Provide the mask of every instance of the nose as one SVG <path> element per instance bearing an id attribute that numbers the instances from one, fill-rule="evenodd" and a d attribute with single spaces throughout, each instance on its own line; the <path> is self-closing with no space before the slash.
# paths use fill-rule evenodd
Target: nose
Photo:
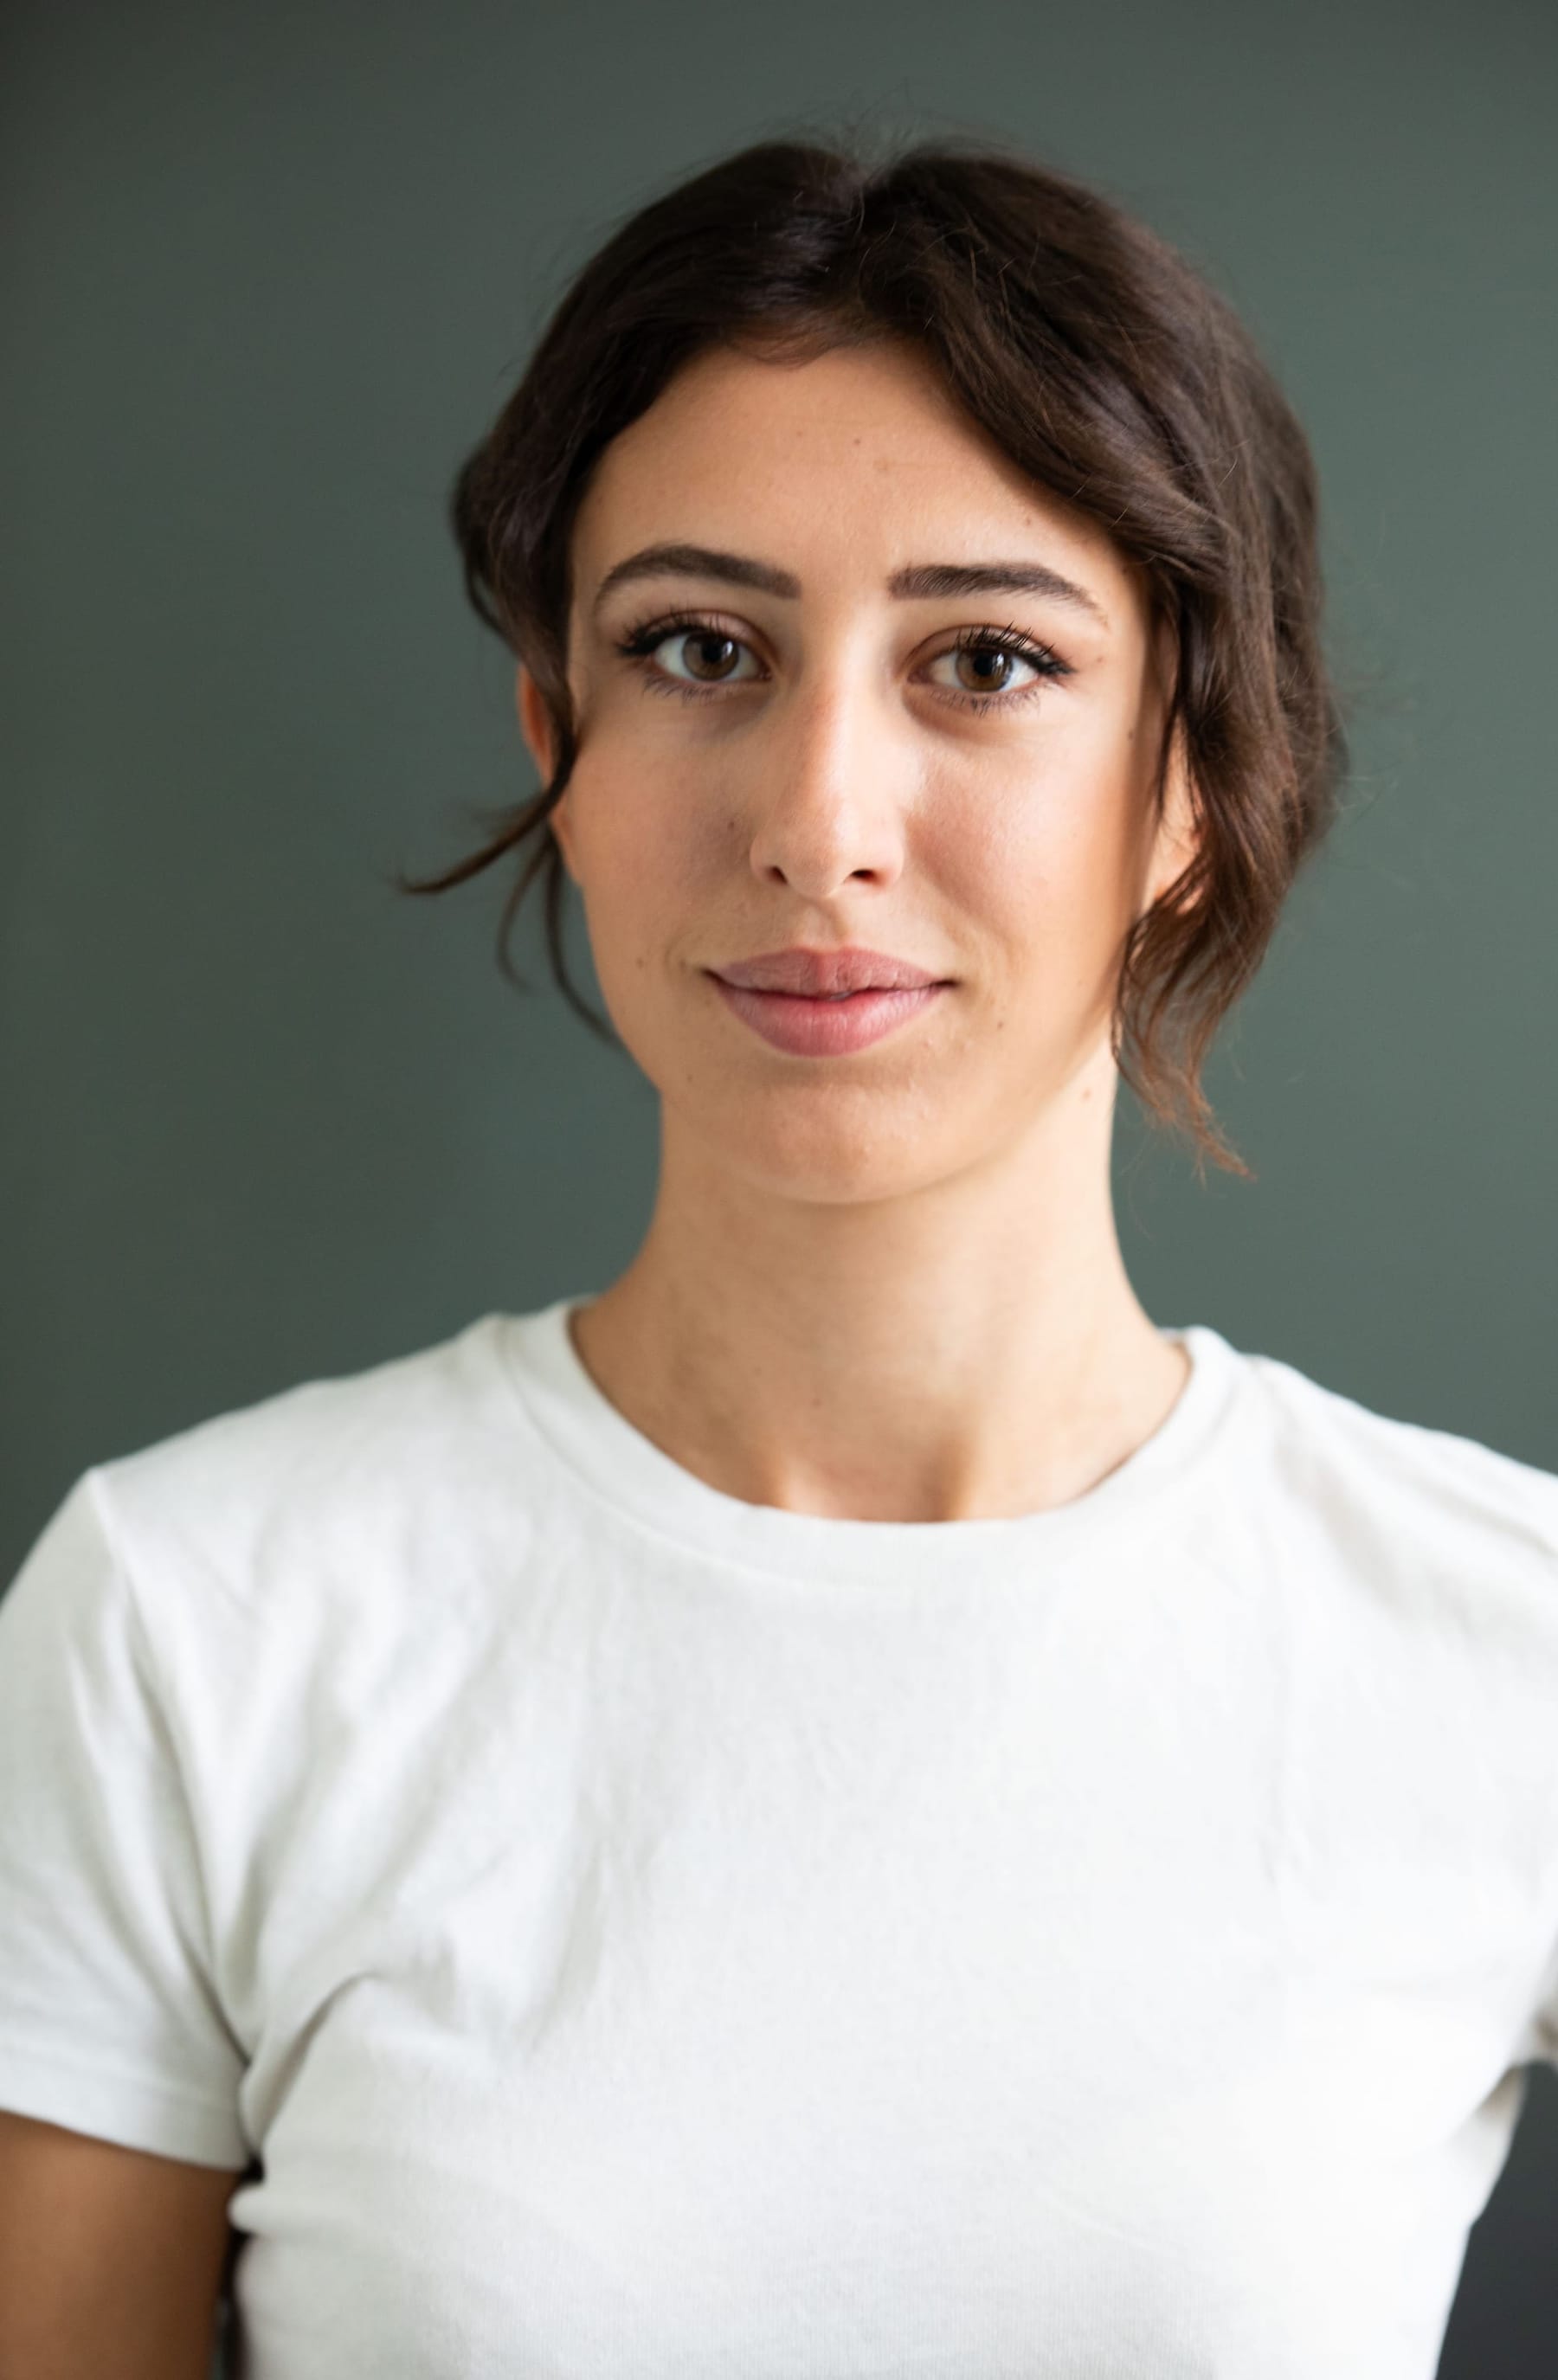
<path id="1" fill-rule="evenodd" d="M 906 818 L 902 786 L 908 757 L 895 736 L 885 705 L 863 684 L 858 659 L 791 688 L 783 702 L 773 706 L 750 753 L 754 778 L 749 795 L 751 871 L 765 884 L 782 883 L 805 899 L 825 900 L 853 878 L 885 886 L 895 880 L 904 866 Z"/>

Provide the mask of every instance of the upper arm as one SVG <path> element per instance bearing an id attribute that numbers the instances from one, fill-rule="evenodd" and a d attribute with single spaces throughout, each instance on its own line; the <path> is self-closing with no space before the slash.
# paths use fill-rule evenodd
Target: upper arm
<path id="1" fill-rule="evenodd" d="M 88 1473 L 64 1501 L 0 1602 L 0 2376 L 28 2380 L 209 2380 L 231 2233 L 226 2214 L 248 2152 L 237 2098 L 244 2057 L 224 2005 L 200 1828 L 205 1779 L 187 1767 L 186 1730 L 121 1549 L 103 1481 Z M 205 1671 L 177 1682 L 199 1695 Z"/>
<path id="2" fill-rule="evenodd" d="M 220 1658 L 201 1658 L 202 1606 L 194 1593 L 162 1576 L 161 1628 L 148 1626 L 123 1552 L 106 1485 L 89 1472 L 63 1501 L 0 1601 L 0 2109 L 87 2139 L 204 2168 L 241 2170 L 252 2148 L 239 2112 L 246 2052 L 229 2015 L 219 1910 L 205 1840 L 227 1816 L 199 1747 L 219 1742 L 228 1682 Z"/>
<path id="3" fill-rule="evenodd" d="M 28 2380 L 209 2380 L 229 2232 L 226 2209 L 241 2174 L 139 2150 L 0 2109 L 0 2373 L 28 2375 Z"/>

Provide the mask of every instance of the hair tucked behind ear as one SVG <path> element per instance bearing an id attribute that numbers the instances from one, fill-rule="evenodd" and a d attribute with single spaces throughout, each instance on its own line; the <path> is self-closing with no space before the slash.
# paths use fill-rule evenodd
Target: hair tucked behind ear
<path id="1" fill-rule="evenodd" d="M 456 475 L 450 505 L 469 603 L 533 674 L 554 729 L 551 780 L 538 795 L 496 813 L 488 841 L 451 868 L 402 888 L 435 893 L 513 855 L 522 862 L 502 914 L 499 957 L 514 981 L 507 939 L 529 885 L 542 876 L 548 954 L 560 990 L 591 1029 L 615 1039 L 571 985 L 563 949 L 564 861 L 548 817 L 568 783 L 578 746 L 566 668 L 572 529 L 592 465 L 689 360 L 718 343 L 791 358 L 883 337 L 910 343 L 933 364 L 955 400 L 1034 481 L 1095 521 L 1143 571 L 1154 617 L 1171 624 L 1178 658 L 1162 756 L 1180 739 L 1195 816 L 1195 850 L 1182 874 L 1132 928 L 1123 953 L 1111 1039 L 1116 1061 L 1151 1123 L 1187 1133 L 1198 1160 L 1254 1178 L 1217 1129 L 1199 1075 L 1219 1024 L 1259 968 L 1296 872 L 1333 823 L 1347 755 L 1339 708 L 1321 654 L 1316 470 L 1300 424 L 1233 310 L 1165 241 L 1095 190 L 990 142 L 919 142 L 874 162 L 846 147 L 785 140 L 759 142 L 678 184 L 625 220 L 571 282 L 498 419 Z"/>

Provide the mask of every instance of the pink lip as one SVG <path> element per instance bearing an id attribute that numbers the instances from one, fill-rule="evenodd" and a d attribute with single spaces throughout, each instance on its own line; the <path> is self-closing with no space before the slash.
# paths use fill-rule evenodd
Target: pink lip
<path id="1" fill-rule="evenodd" d="M 886 1036 L 933 1002 L 946 986 L 941 982 L 888 990 L 861 990 L 838 999 L 747 989 L 712 975 L 712 979 L 727 1005 L 771 1045 L 794 1055 L 834 1056 L 863 1049 Z"/>
<path id="2" fill-rule="evenodd" d="M 924 987 L 940 980 L 933 972 L 895 955 L 858 946 L 814 950 L 802 946 L 791 946 L 749 959 L 731 961 L 712 970 L 723 981 L 749 990 L 813 996 Z"/>

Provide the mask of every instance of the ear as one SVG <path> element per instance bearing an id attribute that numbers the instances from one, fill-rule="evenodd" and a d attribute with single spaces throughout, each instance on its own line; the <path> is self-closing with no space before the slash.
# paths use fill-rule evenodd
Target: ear
<path id="1" fill-rule="evenodd" d="M 1193 861 L 1200 837 L 1193 802 L 1193 779 L 1184 718 L 1175 719 L 1164 771 L 1162 801 L 1158 807 L 1139 916 L 1155 904 Z M 1167 707 L 1177 676 L 1179 654 L 1177 633 L 1165 614 L 1159 613 L 1153 627 L 1152 662 L 1154 704 Z"/>
<path id="2" fill-rule="evenodd" d="M 522 735 L 543 782 L 550 779 L 553 769 L 554 739 L 552 718 L 535 678 L 522 661 L 517 668 L 516 707 Z M 549 813 L 548 821 L 561 847 L 569 874 L 578 880 L 569 841 L 571 821 L 566 814 L 567 795 L 566 790 Z"/>
<path id="3" fill-rule="evenodd" d="M 1176 722 L 1164 781 L 1163 797 L 1150 859 L 1150 870 L 1142 908 L 1150 907 L 1188 867 L 1196 854 L 1199 839 L 1183 721 Z"/>
<path id="4" fill-rule="evenodd" d="M 516 707 L 523 738 L 543 780 L 549 779 L 552 771 L 553 735 L 550 716 L 536 680 L 522 661 L 517 666 L 516 684 Z"/>

